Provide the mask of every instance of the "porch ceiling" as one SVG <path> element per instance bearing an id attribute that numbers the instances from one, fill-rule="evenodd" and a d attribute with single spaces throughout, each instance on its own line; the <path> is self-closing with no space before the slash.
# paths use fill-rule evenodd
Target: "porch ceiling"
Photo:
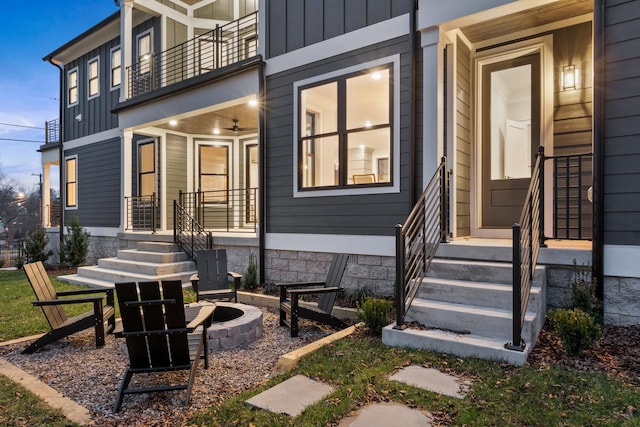
<path id="1" fill-rule="evenodd" d="M 217 127 L 220 131 L 219 136 L 239 136 L 251 134 L 256 134 L 258 131 L 258 109 L 247 104 L 243 103 L 226 108 L 193 116 L 180 118 L 176 118 L 177 124 L 172 126 L 169 122 L 172 118 L 168 117 L 165 123 L 157 125 L 157 127 L 169 130 L 188 134 L 205 135 L 213 135 L 213 129 Z M 238 130 L 233 130 L 234 122 L 234 118 L 237 122 Z"/>
<path id="2" fill-rule="evenodd" d="M 533 28 L 593 12 L 593 0 L 563 0 L 508 15 L 474 24 L 461 28 L 462 31 L 471 43 L 475 43 L 503 36 L 520 31 L 526 28 Z"/>

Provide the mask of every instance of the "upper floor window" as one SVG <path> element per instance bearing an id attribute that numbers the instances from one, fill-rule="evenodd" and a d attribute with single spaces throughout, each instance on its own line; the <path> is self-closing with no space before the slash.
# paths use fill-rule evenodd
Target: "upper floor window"
<path id="1" fill-rule="evenodd" d="M 78 68 L 75 68 L 67 72 L 67 94 L 68 106 L 72 106 L 78 104 Z"/>
<path id="2" fill-rule="evenodd" d="M 114 89 L 121 85 L 121 73 L 122 69 L 121 60 L 121 52 L 120 47 L 116 47 L 111 50 L 110 75 L 111 73 L 111 88 Z"/>
<path id="3" fill-rule="evenodd" d="M 88 81 L 88 98 L 91 99 L 99 96 L 100 89 L 99 86 L 99 59 L 97 57 L 88 61 L 87 69 Z"/>
<path id="4" fill-rule="evenodd" d="M 152 43 L 152 39 L 151 32 L 147 32 L 140 35 L 137 40 L 138 69 L 139 74 L 145 74 L 151 71 Z"/>
<path id="5" fill-rule="evenodd" d="M 71 157 L 66 159 L 65 160 L 65 208 L 77 208 L 77 157 Z"/>
<path id="6" fill-rule="evenodd" d="M 298 140 L 297 144 L 298 166 L 298 190 L 355 188 L 369 186 L 387 186 L 392 184 L 393 131 L 393 64 L 384 64 L 327 80 L 322 82 L 300 87 L 298 94 Z"/>
<path id="7" fill-rule="evenodd" d="M 199 187 L 203 194 L 204 201 L 208 203 L 227 203 L 228 199 L 229 163 L 229 146 L 225 145 L 199 145 Z"/>

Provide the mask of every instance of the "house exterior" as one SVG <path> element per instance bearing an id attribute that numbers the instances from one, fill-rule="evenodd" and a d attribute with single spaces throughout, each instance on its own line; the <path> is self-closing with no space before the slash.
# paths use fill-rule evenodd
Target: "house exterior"
<path id="1" fill-rule="evenodd" d="M 448 171 L 447 196 L 436 203 L 445 220 L 438 222 L 448 252 L 473 252 L 464 243 L 481 240 L 511 243 L 512 225 L 520 220 L 532 178 L 541 177 L 537 222 L 550 247 L 540 249 L 539 264 L 546 265 L 546 302 L 553 307 L 566 302 L 574 262 L 591 265 L 604 299 L 606 323 L 640 324 L 640 271 L 633 261 L 640 256 L 640 171 L 637 117 L 640 4 L 632 1 L 594 0 L 442 1 L 430 0 L 269 0 L 121 0 L 119 11 L 44 58 L 60 68 L 61 98 L 59 128 L 52 124 L 52 137 L 42 150 L 45 189 L 53 172 L 60 170 L 63 224 L 75 215 L 92 234 L 94 258 L 108 257 L 137 239 L 180 240 L 183 233 L 229 249 L 234 270 L 244 271 L 250 251 L 258 254 L 261 283 L 320 280 L 333 252 L 351 253 L 344 284 L 351 289 L 367 287 L 379 295 L 395 295 L 397 278 L 396 224 L 403 224 L 437 171 Z M 542 158 L 542 173 L 536 169 L 536 158 Z"/>

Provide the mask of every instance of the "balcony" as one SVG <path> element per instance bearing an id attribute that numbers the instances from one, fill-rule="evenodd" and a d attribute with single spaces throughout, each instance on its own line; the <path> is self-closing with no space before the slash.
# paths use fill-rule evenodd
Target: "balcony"
<path id="1" fill-rule="evenodd" d="M 56 144 L 60 142 L 60 123 L 58 119 L 55 119 L 50 121 L 45 122 L 45 144 L 47 145 L 52 144 Z"/>
<path id="2" fill-rule="evenodd" d="M 242 18 L 224 25 L 218 26 L 214 29 L 160 53 L 141 58 L 139 62 L 127 68 L 128 89 L 128 98 L 131 99 L 152 92 L 156 90 L 227 66 L 256 55 L 258 44 L 258 16 L 255 12 Z"/>

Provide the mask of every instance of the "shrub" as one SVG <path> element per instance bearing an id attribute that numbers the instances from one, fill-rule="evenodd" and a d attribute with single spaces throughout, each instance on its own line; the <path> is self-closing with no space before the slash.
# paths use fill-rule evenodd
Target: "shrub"
<path id="1" fill-rule="evenodd" d="M 356 313 L 359 320 L 365 323 L 365 324 L 374 334 L 379 335 L 381 334 L 382 328 L 390 323 L 390 311 L 392 307 L 392 302 L 382 299 L 370 297 L 366 297 L 363 302 L 357 304 L 357 308 Z"/>
<path id="2" fill-rule="evenodd" d="M 46 233 L 43 227 L 38 227 L 36 230 L 29 234 L 25 240 L 25 253 L 27 262 L 35 262 L 39 261 L 46 263 L 49 257 L 53 254 L 53 250 L 47 250 L 47 246 L 49 242 L 49 238 Z"/>
<path id="3" fill-rule="evenodd" d="M 277 296 L 279 291 L 278 290 L 277 286 L 273 283 L 266 283 L 262 288 L 262 293 L 265 295 L 273 295 Z"/>
<path id="4" fill-rule="evenodd" d="M 86 232 L 81 226 L 76 215 L 71 219 L 71 224 L 66 227 L 67 233 L 64 237 L 63 247 L 60 253 L 61 264 L 70 267 L 76 267 L 85 264 L 86 262 L 88 251 L 90 233 Z"/>
<path id="5" fill-rule="evenodd" d="M 574 278 L 572 284 L 572 301 L 571 308 L 578 308 L 594 317 L 598 324 L 602 324 L 602 303 L 596 296 L 596 280 L 592 278 L 590 268 L 584 265 L 578 266 L 574 258 Z"/>
<path id="6" fill-rule="evenodd" d="M 560 338 L 566 351 L 570 354 L 575 356 L 580 354 L 600 338 L 601 328 L 592 315 L 578 308 L 572 309 L 560 309 L 550 312 L 550 318 L 558 335 Z"/>
<path id="7" fill-rule="evenodd" d="M 251 250 L 249 254 L 249 259 L 247 268 L 244 274 L 244 288 L 250 290 L 257 288 L 257 273 L 256 260 L 255 256 Z"/>
<path id="8" fill-rule="evenodd" d="M 338 299 L 342 301 L 348 307 L 357 307 L 357 305 L 362 303 L 367 297 L 373 296 L 373 292 L 367 287 L 360 288 L 354 289 L 349 289 L 343 288 L 339 291 L 338 295 Z"/>

